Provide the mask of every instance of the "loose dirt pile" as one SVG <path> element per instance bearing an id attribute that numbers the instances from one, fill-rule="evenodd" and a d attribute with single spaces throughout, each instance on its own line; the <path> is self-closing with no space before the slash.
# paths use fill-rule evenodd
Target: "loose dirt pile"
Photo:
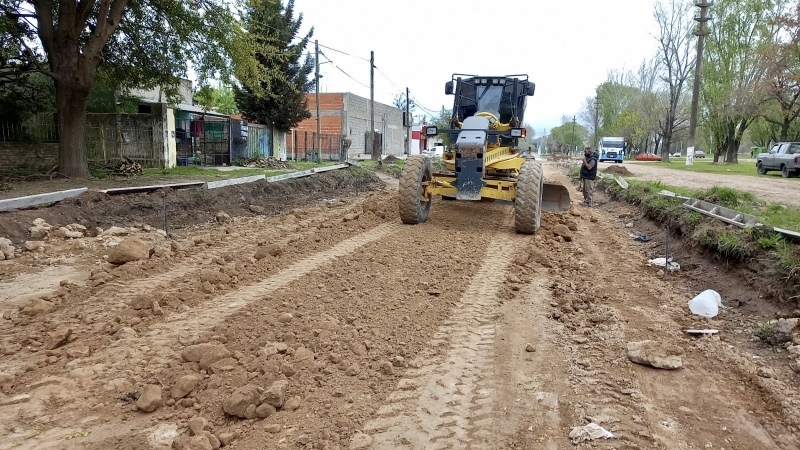
<path id="1" fill-rule="evenodd" d="M 391 164 L 401 160 L 393 155 L 389 155 L 381 161 L 384 163 L 389 164 Z"/>
<path id="2" fill-rule="evenodd" d="M 607 173 L 619 175 L 629 175 L 632 173 L 623 165 L 613 165 L 604 169 L 603 171 Z"/>
<path id="3" fill-rule="evenodd" d="M 68 199 L 50 207 L 0 213 L 0 236 L 6 236 L 17 244 L 29 239 L 28 230 L 34 220 L 39 218 L 58 227 L 78 223 L 88 228 L 98 227 L 148 225 L 154 228 L 164 228 L 164 200 L 166 200 L 168 227 L 171 231 L 213 220 L 216 213 L 221 210 L 232 216 L 274 215 L 292 208 L 330 199 L 371 191 L 384 186 L 383 182 L 369 172 L 354 168 L 327 172 L 286 182 L 270 183 L 263 181 L 232 186 L 210 190 L 196 189 L 170 190 L 140 194 L 112 196 L 96 192 L 88 192 L 75 199 Z"/>
<path id="4" fill-rule="evenodd" d="M 293 168 L 289 162 L 280 160 L 270 156 L 270 157 L 255 158 L 251 158 L 247 157 L 242 159 L 241 165 L 245 167 L 254 168 L 288 169 L 292 169 Z"/>

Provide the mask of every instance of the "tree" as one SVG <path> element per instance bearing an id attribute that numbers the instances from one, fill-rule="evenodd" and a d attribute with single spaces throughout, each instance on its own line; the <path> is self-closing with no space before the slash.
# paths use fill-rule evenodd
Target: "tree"
<path id="1" fill-rule="evenodd" d="M 259 74 L 249 82 L 244 82 L 241 87 L 234 86 L 236 102 L 245 118 L 265 124 L 271 124 L 278 130 L 287 131 L 296 126 L 301 121 L 311 117 L 305 93 L 311 92 L 315 86 L 313 78 L 309 79 L 314 67 L 314 61 L 308 54 L 302 62 L 303 52 L 313 34 L 313 27 L 307 34 L 298 37 L 303 18 L 302 12 L 294 19 L 294 0 L 289 0 L 285 6 L 281 0 L 249 0 L 245 21 L 245 25 L 249 38 L 255 47 L 255 59 L 260 69 Z"/>
<path id="2" fill-rule="evenodd" d="M 765 58 L 768 63 L 768 82 L 764 85 L 764 96 L 778 107 L 772 109 L 773 114 L 763 114 L 762 117 L 780 128 L 778 139 L 783 140 L 794 139 L 798 136 L 790 136 L 791 125 L 800 117 L 800 1 L 795 7 L 786 13 L 779 15 L 775 22 L 783 29 L 778 35 L 778 40 L 769 47 Z"/>
<path id="3" fill-rule="evenodd" d="M 719 0 L 714 7 L 714 22 L 710 29 L 703 67 L 701 91 L 706 123 L 714 138 L 714 158 L 716 162 L 722 154 L 728 163 L 738 163 L 738 150 L 743 136 L 749 126 L 757 117 L 766 100 L 759 92 L 767 76 L 769 53 L 763 50 L 775 40 L 780 27 L 774 20 L 785 2 L 781 0 Z"/>
<path id="4" fill-rule="evenodd" d="M 236 103 L 233 88 L 223 83 L 217 88 L 206 85 L 201 87 L 195 94 L 194 97 L 206 112 L 213 109 L 222 114 L 235 114 L 239 112 Z"/>
<path id="5" fill-rule="evenodd" d="M 3 37 L 13 43 L 2 47 L 19 50 L 13 58 L 2 57 L 0 72 L 38 71 L 54 79 L 59 140 L 59 172 L 70 177 L 89 177 L 85 131 L 86 110 L 90 93 L 100 72 L 114 88 L 125 89 L 134 87 L 151 88 L 162 85 L 170 98 L 175 98 L 180 77 L 185 75 L 190 62 L 201 80 L 217 74 L 223 77 L 229 75 L 230 59 L 248 55 L 249 47 L 242 41 L 237 21 L 226 0 L 199 0 L 191 2 L 180 2 L 168 0 L 59 0 L 0 0 L 4 21 L 0 27 L 13 31 Z"/>
<path id="6" fill-rule="evenodd" d="M 443 106 L 437 116 L 432 118 L 432 125 L 434 125 L 439 129 L 451 129 L 452 113 L 452 109 L 449 109 Z M 445 146 L 445 147 L 449 148 L 451 144 L 450 135 L 448 134 L 440 134 L 439 136 Z"/>
<path id="7" fill-rule="evenodd" d="M 396 95 L 392 102 L 393 106 L 403 111 L 407 110 L 406 109 L 406 97 L 405 93 L 401 93 Z M 408 102 L 409 106 L 409 110 L 412 114 L 416 108 L 416 104 L 413 98 L 410 98 Z"/>
<path id="8" fill-rule="evenodd" d="M 566 121 L 562 119 L 563 125 L 553 128 L 550 135 L 552 145 L 555 146 L 555 151 L 565 153 L 572 153 L 576 146 L 580 148 L 585 144 L 588 134 L 586 129 L 582 124 L 574 123 L 570 120 Z"/>
<path id="9" fill-rule="evenodd" d="M 666 107 L 659 122 L 662 141 L 662 161 L 668 163 L 671 144 L 675 130 L 685 119 L 678 116 L 681 97 L 684 92 L 684 85 L 694 67 L 696 56 L 693 56 L 692 21 L 689 17 L 691 5 L 682 0 L 666 0 L 670 3 L 666 6 L 662 0 L 655 5 L 654 17 L 659 27 L 658 46 L 658 67 L 659 77 L 667 89 L 666 98 Z"/>

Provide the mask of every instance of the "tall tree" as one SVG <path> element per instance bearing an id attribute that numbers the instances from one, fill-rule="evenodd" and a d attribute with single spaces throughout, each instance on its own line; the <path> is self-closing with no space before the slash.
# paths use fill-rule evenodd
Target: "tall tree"
<path id="1" fill-rule="evenodd" d="M 225 83 L 221 83 L 219 87 L 213 87 L 208 85 L 200 87 L 194 96 L 195 100 L 207 111 L 213 109 L 222 114 L 234 114 L 238 113 L 238 109 L 236 103 L 233 89 Z"/>
<path id="2" fill-rule="evenodd" d="M 439 129 L 451 129 L 452 109 L 447 108 L 443 105 L 438 115 L 432 118 L 432 125 L 434 125 Z M 444 145 L 449 148 L 451 144 L 450 135 L 448 134 L 440 134 L 439 137 Z"/>
<path id="3" fill-rule="evenodd" d="M 775 22 L 783 28 L 777 36 L 777 40 L 767 51 L 768 75 L 763 94 L 779 108 L 771 108 L 776 114 L 764 114 L 763 117 L 768 121 L 778 126 L 780 130 L 778 139 L 783 140 L 795 139 L 799 136 L 790 136 L 791 125 L 800 117 L 800 1 L 796 6 L 785 13 L 778 16 Z"/>
<path id="4" fill-rule="evenodd" d="M 658 46 L 658 69 L 659 76 L 666 89 L 666 108 L 662 113 L 659 122 L 662 141 L 662 161 L 668 164 L 671 144 L 675 130 L 683 119 L 679 118 L 679 107 L 681 98 L 684 93 L 684 85 L 694 67 L 696 56 L 693 56 L 692 22 L 690 15 L 692 5 L 683 0 L 660 0 L 655 6 L 654 17 L 659 27 Z"/>
<path id="5" fill-rule="evenodd" d="M 187 63 L 191 63 L 201 80 L 214 74 L 226 76 L 230 57 L 247 53 L 246 43 L 241 41 L 236 19 L 226 0 L 198 0 L 191 2 L 164 0 L 0 0 L 0 9 L 6 22 L 2 27 L 13 31 L 3 38 L 14 41 L 10 48 L 22 49 L 13 59 L 0 59 L 0 72 L 36 70 L 54 79 L 58 127 L 60 131 L 59 156 L 59 171 L 66 176 L 84 178 L 89 177 L 85 132 L 85 113 L 91 90 L 100 70 L 118 88 L 135 87 L 150 88 L 161 86 L 174 98 L 180 78 L 187 73 Z"/>
<path id="6" fill-rule="evenodd" d="M 258 76 L 251 78 L 250 82 L 244 81 L 241 87 L 234 86 L 236 102 L 245 118 L 266 124 L 270 124 L 282 131 L 287 131 L 294 127 L 301 121 L 311 117 L 307 104 L 306 94 L 314 89 L 314 80 L 309 78 L 315 64 L 309 54 L 301 61 L 304 52 L 313 34 L 313 27 L 307 34 L 298 37 L 303 18 L 302 12 L 295 20 L 294 0 L 289 0 L 285 6 L 282 0 L 248 0 L 245 22 L 248 37 L 255 50 L 254 56 L 259 68 Z"/>
<path id="7" fill-rule="evenodd" d="M 406 97 L 405 93 L 400 93 L 393 98 L 392 104 L 397 108 L 405 111 L 406 107 Z M 416 107 L 415 101 L 411 98 L 408 102 L 409 107 L 409 111 L 413 113 Z"/>
<path id="8" fill-rule="evenodd" d="M 785 4 L 785 0 L 719 0 L 713 8 L 714 23 L 710 27 L 703 69 L 701 92 L 706 113 L 706 126 L 710 128 L 714 139 L 714 161 L 723 155 L 727 163 L 738 163 L 738 150 L 743 136 L 750 124 L 756 119 L 765 100 L 758 92 L 767 75 L 769 53 L 764 49 L 775 41 L 780 26 L 773 20 Z"/>

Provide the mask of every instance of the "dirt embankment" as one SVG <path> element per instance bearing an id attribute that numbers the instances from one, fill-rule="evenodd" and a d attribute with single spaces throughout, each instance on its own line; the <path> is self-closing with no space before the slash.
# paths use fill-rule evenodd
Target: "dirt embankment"
<path id="1" fill-rule="evenodd" d="M 170 231 L 214 220 L 215 214 L 221 210 L 232 216 L 274 215 L 296 207 L 323 200 L 330 200 L 349 195 L 356 195 L 383 187 L 383 183 L 370 172 L 352 168 L 344 170 L 326 172 L 309 177 L 274 183 L 263 181 L 232 186 L 210 190 L 197 189 L 165 190 L 149 193 L 113 196 L 95 192 L 88 192 L 75 199 L 68 199 L 53 206 L 20 211 L 0 212 L 0 236 L 7 237 L 17 244 L 28 239 L 28 229 L 35 218 L 43 218 L 48 224 L 64 226 L 75 223 L 88 227 L 130 226 L 144 224 L 163 229 L 165 202 L 167 211 L 167 220 Z"/>

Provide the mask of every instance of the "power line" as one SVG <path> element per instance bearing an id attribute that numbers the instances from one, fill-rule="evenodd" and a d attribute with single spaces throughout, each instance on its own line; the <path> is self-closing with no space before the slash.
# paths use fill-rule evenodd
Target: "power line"
<path id="1" fill-rule="evenodd" d="M 320 44 L 319 43 L 319 47 L 328 49 L 329 50 L 343 54 L 348 56 L 368 62 L 369 62 L 369 59 L 368 59 L 354 55 L 351 54 L 337 49 Z"/>
<path id="2" fill-rule="evenodd" d="M 353 77 L 342 69 L 321 51 L 320 50 L 319 54 L 326 58 L 327 61 L 334 65 L 335 68 L 341 72 L 346 76 L 357 83 L 364 87 L 369 88 L 369 85 L 366 84 L 360 81 Z M 324 46 L 320 45 L 318 46 L 322 47 Z"/>

